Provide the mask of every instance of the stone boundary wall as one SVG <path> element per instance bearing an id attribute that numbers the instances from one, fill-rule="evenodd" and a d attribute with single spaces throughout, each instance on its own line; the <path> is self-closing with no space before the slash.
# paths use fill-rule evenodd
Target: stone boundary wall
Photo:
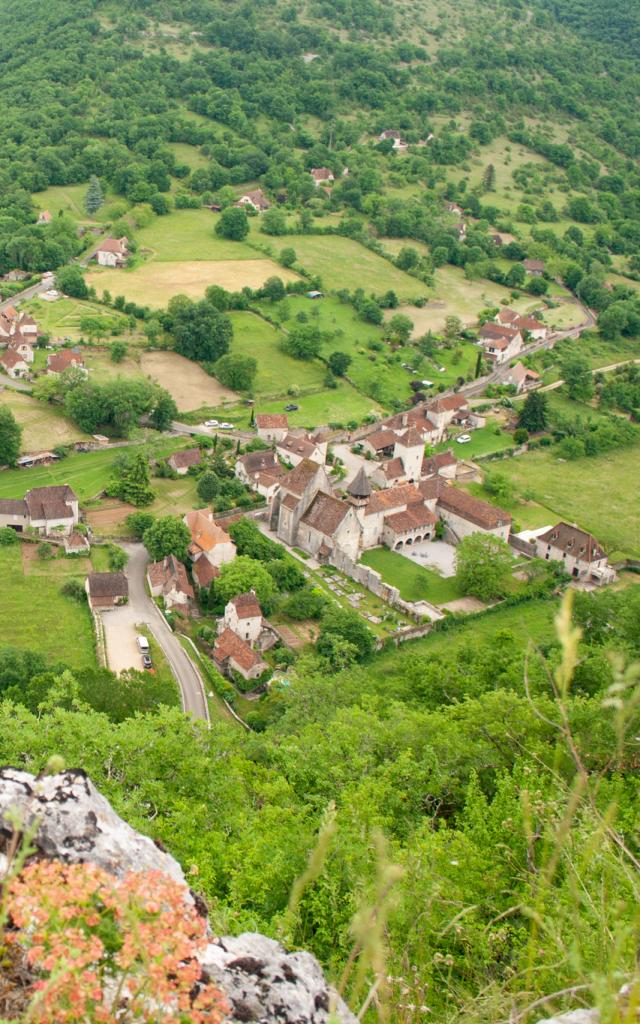
<path id="1" fill-rule="evenodd" d="M 329 564 L 361 585 L 390 606 L 398 609 L 418 623 L 423 623 L 423 618 L 416 610 L 413 604 L 403 600 L 397 588 L 383 582 L 381 574 L 369 567 L 355 562 L 347 555 L 340 551 L 333 551 L 329 559 Z"/>

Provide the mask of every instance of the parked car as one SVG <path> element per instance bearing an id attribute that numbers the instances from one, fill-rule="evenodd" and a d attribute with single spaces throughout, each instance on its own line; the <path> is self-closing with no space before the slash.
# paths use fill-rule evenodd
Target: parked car
<path id="1" fill-rule="evenodd" d="M 142 654 L 142 663 L 144 670 L 148 670 L 152 669 L 153 665 L 152 660 L 149 654 Z"/>
<path id="2" fill-rule="evenodd" d="M 204 426 L 207 427 L 218 427 L 220 422 L 216 419 L 209 419 L 211 420 L 204 421 Z"/>
<path id="3" fill-rule="evenodd" d="M 471 436 L 468 434 L 461 434 L 456 438 L 456 442 L 460 444 L 465 444 L 471 442 Z"/>
<path id="4" fill-rule="evenodd" d="M 148 639 L 143 635 L 138 635 L 136 639 L 137 643 L 139 649 L 143 655 L 148 655 L 150 649 Z"/>
<path id="5" fill-rule="evenodd" d="M 218 424 L 219 429 L 226 430 L 234 429 L 234 424 L 232 423 L 226 422 L 222 422 Z"/>
<path id="6" fill-rule="evenodd" d="M 433 386 L 433 382 L 427 379 L 422 379 L 421 383 L 423 387 L 431 387 Z"/>
<path id="7" fill-rule="evenodd" d="M 285 408 L 285 412 L 292 412 L 297 411 L 299 410 L 299 406 L 295 404 L 288 404 Z"/>

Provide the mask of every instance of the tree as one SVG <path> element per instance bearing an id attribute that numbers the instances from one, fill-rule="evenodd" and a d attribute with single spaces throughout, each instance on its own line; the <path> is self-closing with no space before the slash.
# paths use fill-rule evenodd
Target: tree
<path id="1" fill-rule="evenodd" d="M 217 495 L 220 489 L 220 482 L 219 478 L 215 472 L 209 470 L 204 472 L 198 481 L 196 489 L 199 496 L 203 501 L 208 502 L 212 501 Z"/>
<path id="2" fill-rule="evenodd" d="M 272 207 L 264 213 L 261 219 L 261 223 L 260 230 L 265 234 L 273 236 L 281 236 L 287 234 L 287 224 L 285 215 L 282 210 Z"/>
<path id="3" fill-rule="evenodd" d="M 334 375 L 341 377 L 345 375 L 348 368 L 351 364 L 352 360 L 351 356 L 346 353 L 338 351 L 335 351 L 328 356 L 328 364 L 329 368 Z"/>
<path id="4" fill-rule="evenodd" d="M 474 533 L 461 541 L 456 550 L 456 568 L 457 578 L 463 592 L 485 602 L 501 597 L 504 592 L 505 584 L 510 575 L 513 565 L 513 559 L 508 545 L 500 538 L 490 534 Z"/>
<path id="5" fill-rule="evenodd" d="M 400 269 L 406 271 L 413 269 L 418 265 L 419 259 L 419 253 L 412 247 L 402 247 L 399 252 L 396 258 L 396 266 Z"/>
<path id="6" fill-rule="evenodd" d="M 17 422 L 11 410 L 6 405 L 0 405 L 0 466 L 15 466 L 20 453 L 21 440 L 22 436 L 22 428 Z"/>
<path id="7" fill-rule="evenodd" d="M 452 315 L 448 315 L 445 320 L 444 337 L 447 342 L 452 342 L 459 337 L 463 329 L 463 324 L 459 317 Z"/>
<path id="8" fill-rule="evenodd" d="M 230 352 L 218 359 L 214 365 L 213 370 L 216 377 L 223 385 L 235 391 L 251 391 L 257 371 L 257 360 L 252 356 Z"/>
<path id="9" fill-rule="evenodd" d="M 243 241 L 249 233 L 249 225 L 247 216 L 244 210 L 238 207 L 230 206 L 223 210 L 217 223 L 215 229 L 215 233 L 220 237 L 237 241 Z"/>
<path id="10" fill-rule="evenodd" d="M 285 298 L 286 294 L 285 287 L 281 279 L 277 276 L 272 276 L 266 280 L 261 290 L 262 296 L 273 303 L 278 302 Z"/>
<path id="11" fill-rule="evenodd" d="M 213 587 L 214 597 L 219 605 L 223 606 L 231 599 L 239 594 L 254 590 L 257 598 L 264 611 L 268 611 L 275 589 L 274 580 L 263 564 L 245 555 L 239 555 L 232 562 L 221 565 L 220 576 L 214 582 Z"/>
<path id="12" fill-rule="evenodd" d="M 139 511 L 128 515 L 125 520 L 125 524 L 138 539 L 141 539 L 146 530 L 153 524 L 155 518 L 151 513 Z"/>
<path id="13" fill-rule="evenodd" d="M 153 560 L 158 561 L 172 554 L 183 562 L 187 556 L 187 551 L 191 538 L 190 531 L 184 522 L 177 516 L 168 515 L 157 518 L 145 531 L 143 535 L 143 542 Z"/>
<path id="14" fill-rule="evenodd" d="M 116 341 L 111 344 L 110 353 L 111 361 L 115 363 L 121 363 L 127 354 L 128 348 L 126 343 L 122 341 Z"/>
<path id="15" fill-rule="evenodd" d="M 84 299 L 88 298 L 89 292 L 88 288 L 81 271 L 78 266 L 73 265 L 71 266 L 63 266 L 57 271 L 56 278 L 56 285 L 57 289 L 66 295 L 73 298 Z"/>
<path id="16" fill-rule="evenodd" d="M 266 567 L 273 579 L 279 591 L 288 592 L 299 591 L 305 586 L 306 580 L 303 573 L 292 559 L 281 559 L 279 558 L 267 563 Z"/>
<path id="17" fill-rule="evenodd" d="M 89 184 L 85 198 L 85 209 L 89 216 L 93 216 L 103 204 L 104 198 L 102 187 L 98 178 L 94 175 L 89 179 Z"/>
<path id="18" fill-rule="evenodd" d="M 392 316 L 387 325 L 387 330 L 390 335 L 398 340 L 402 345 L 406 345 L 411 337 L 413 330 L 413 322 L 409 316 L 399 313 Z"/>
<path id="19" fill-rule="evenodd" d="M 495 188 L 496 176 L 495 166 L 492 164 L 488 164 L 484 172 L 482 180 L 482 186 L 484 190 L 489 191 L 493 190 Z"/>
<path id="20" fill-rule="evenodd" d="M 322 343 L 322 337 L 317 326 L 310 324 L 297 324 L 281 339 L 280 346 L 283 351 L 295 358 L 303 360 L 309 360 L 318 356 Z"/>
<path id="21" fill-rule="evenodd" d="M 496 498 L 498 502 L 510 503 L 514 497 L 514 487 L 510 478 L 505 474 L 495 471 L 490 473 L 486 472 L 484 480 L 484 487 L 487 492 Z"/>
<path id="22" fill-rule="evenodd" d="M 328 640 L 329 637 L 338 637 L 347 642 L 354 645 L 357 651 L 357 660 L 361 661 L 370 655 L 374 649 L 375 639 L 372 633 L 358 614 L 336 606 L 330 606 L 325 612 L 322 619 L 320 636 L 317 643 L 318 652 L 330 656 L 330 652 L 333 648 L 333 641 Z"/>
<path id="23" fill-rule="evenodd" d="M 0 546 L 11 546 L 18 543 L 18 532 L 10 527 L 0 527 Z"/>
<path id="24" fill-rule="evenodd" d="M 295 250 L 291 247 L 286 247 L 281 250 L 279 257 L 279 261 L 282 266 L 288 268 L 292 267 L 295 264 L 297 257 Z"/>
<path id="25" fill-rule="evenodd" d="M 178 415 L 178 411 L 176 403 L 172 396 L 163 388 L 158 387 L 155 392 L 155 396 L 149 416 L 150 425 L 159 431 L 164 431 L 169 428 Z"/>
<path id="26" fill-rule="evenodd" d="M 569 397 L 574 400 L 581 401 L 588 400 L 594 394 L 593 379 L 588 362 L 585 357 L 576 352 L 569 352 L 561 361 L 561 372 Z"/>
<path id="27" fill-rule="evenodd" d="M 148 458 L 145 453 L 141 451 L 126 455 L 113 467 L 117 475 L 109 489 L 121 500 L 138 507 L 143 507 L 150 504 L 154 499 L 155 495 L 150 486 L 150 482 Z"/>
<path id="28" fill-rule="evenodd" d="M 187 299 L 173 312 L 170 332 L 174 339 L 175 351 L 195 361 L 215 362 L 228 351 L 233 331 L 229 317 L 204 300 L 194 303 Z"/>
<path id="29" fill-rule="evenodd" d="M 518 427 L 527 430 L 529 434 L 534 434 L 545 430 L 547 426 L 547 399 L 545 395 L 537 391 L 532 391 L 527 396 L 519 415 L 518 422 Z"/>

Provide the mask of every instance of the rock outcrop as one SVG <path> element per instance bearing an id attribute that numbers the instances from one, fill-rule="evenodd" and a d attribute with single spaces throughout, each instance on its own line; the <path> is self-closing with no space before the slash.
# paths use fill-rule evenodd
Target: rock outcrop
<path id="1" fill-rule="evenodd" d="M 0 878 L 3 872 L 4 850 L 18 824 L 35 829 L 33 841 L 36 857 L 59 860 L 68 863 L 91 862 L 118 876 L 133 872 L 160 870 L 184 885 L 186 898 L 190 891 L 179 863 L 149 838 L 140 834 L 120 818 L 83 771 L 76 770 L 40 777 L 12 768 L 0 769 Z M 356 1024 L 356 1018 L 327 982 L 316 959 L 307 952 L 288 953 L 275 941 L 259 934 L 246 933 L 235 937 L 212 938 L 201 958 L 203 972 L 222 989 L 231 1008 L 231 1022 L 270 1024 L 326 1024 L 330 1016 L 343 1024 Z M 204 914 L 201 900 L 195 904 Z"/>

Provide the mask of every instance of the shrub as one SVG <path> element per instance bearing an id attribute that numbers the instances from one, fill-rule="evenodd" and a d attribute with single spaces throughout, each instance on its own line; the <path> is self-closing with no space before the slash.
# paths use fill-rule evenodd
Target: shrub
<path id="1" fill-rule="evenodd" d="M 0 530 L 0 546 L 10 546 L 18 543 L 18 533 L 10 527 L 2 527 Z"/>
<path id="2" fill-rule="evenodd" d="M 53 548 L 51 544 L 45 541 L 38 544 L 37 551 L 38 557 L 42 560 L 47 560 L 53 558 Z"/>
<path id="3" fill-rule="evenodd" d="M 64 596 L 69 597 L 81 603 L 85 602 L 87 598 L 86 592 L 81 582 L 75 579 L 70 579 L 63 584 L 60 589 L 60 593 Z"/>

